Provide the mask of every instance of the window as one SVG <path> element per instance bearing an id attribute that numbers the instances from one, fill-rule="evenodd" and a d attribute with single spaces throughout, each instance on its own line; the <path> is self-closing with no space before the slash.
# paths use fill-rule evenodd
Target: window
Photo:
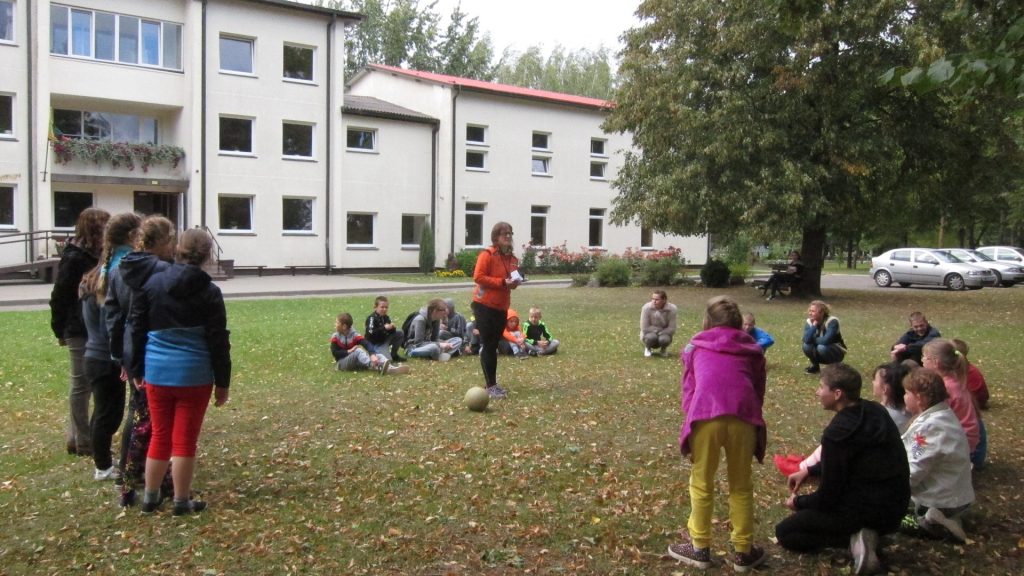
<path id="1" fill-rule="evenodd" d="M 402 247 L 419 247 L 422 233 L 426 220 L 426 216 L 422 215 L 418 215 L 402 214 L 401 239 L 401 243 Z"/>
<path id="2" fill-rule="evenodd" d="M 550 162 L 551 158 L 535 156 L 532 159 L 532 175 L 549 175 Z"/>
<path id="3" fill-rule="evenodd" d="M 14 99 L 13 95 L 0 93 L 0 138 L 7 137 L 12 137 L 14 134 Z"/>
<path id="4" fill-rule="evenodd" d="M 312 159 L 314 155 L 314 126 L 309 124 L 304 124 L 284 122 L 282 128 L 282 155 L 287 157 Z"/>
<path id="5" fill-rule="evenodd" d="M 605 213 L 605 209 L 590 208 L 589 225 L 589 234 L 588 247 L 601 247 L 603 244 L 603 221 Z"/>
<path id="6" fill-rule="evenodd" d="M 12 0 L 0 0 L 0 42 L 14 42 L 14 8 Z"/>
<path id="7" fill-rule="evenodd" d="M 892 253 L 891 260 L 904 261 L 910 261 L 911 257 L 911 250 L 899 250 Z"/>
<path id="8" fill-rule="evenodd" d="M 650 249 L 654 247 L 653 240 L 653 230 L 645 226 L 641 226 L 640 235 L 640 247 L 643 249 Z"/>
<path id="9" fill-rule="evenodd" d="M 361 128 L 348 128 L 347 133 L 346 147 L 350 150 L 361 151 L 376 151 L 376 131 L 371 129 Z"/>
<path id="10" fill-rule="evenodd" d="M 481 145 L 486 144 L 486 126 L 474 125 L 466 125 L 466 142 L 469 144 L 476 144 Z"/>
<path id="11" fill-rule="evenodd" d="M 606 156 L 605 147 L 607 141 L 603 139 L 593 138 L 591 140 L 591 156 Z"/>
<path id="12" fill-rule="evenodd" d="M 606 162 L 590 162 L 590 178 L 597 180 L 603 180 L 607 177 L 605 176 L 607 164 Z"/>
<path id="13" fill-rule="evenodd" d="M 230 196 L 220 195 L 218 199 L 219 221 L 219 228 L 223 230 L 251 232 L 253 229 L 252 206 L 253 197 L 248 196 Z"/>
<path id="14" fill-rule="evenodd" d="M 939 261 L 936 257 L 931 254 L 923 252 L 918 252 L 915 257 L 915 261 L 918 262 L 928 264 L 938 265 Z"/>
<path id="15" fill-rule="evenodd" d="M 347 218 L 347 244 L 350 246 L 372 246 L 374 243 L 374 226 L 375 214 L 369 213 L 348 213 Z"/>
<path id="16" fill-rule="evenodd" d="M 232 72 L 246 74 L 253 74 L 253 56 L 254 40 L 248 39 L 225 36 L 221 36 L 219 44 L 220 48 L 220 70 L 223 72 Z"/>
<path id="17" fill-rule="evenodd" d="M 157 122 L 155 118 L 105 112 L 97 112 L 62 109 L 53 109 L 53 122 L 54 130 L 57 135 L 73 138 L 103 141 L 157 144 Z"/>
<path id="18" fill-rule="evenodd" d="M 14 187 L 7 185 L 0 185 L 0 228 L 14 228 Z"/>
<path id="19" fill-rule="evenodd" d="M 252 138 L 253 128 L 253 120 L 248 118 L 241 118 L 225 117 L 221 116 L 219 120 L 219 148 L 220 152 L 247 154 L 252 154 L 253 150 Z"/>
<path id="20" fill-rule="evenodd" d="M 467 150 L 466 153 L 466 168 L 476 170 L 486 170 L 486 161 L 487 153 L 483 151 Z"/>
<path id="21" fill-rule="evenodd" d="M 93 198 L 91 193 L 54 191 L 54 226 L 58 228 L 73 229 L 81 212 L 93 205 Z"/>
<path id="22" fill-rule="evenodd" d="M 282 203 L 282 230 L 285 232 L 313 232 L 314 199 L 310 198 L 283 198 Z"/>
<path id="23" fill-rule="evenodd" d="M 465 246 L 483 246 L 483 217 L 486 204 L 481 203 L 466 203 L 465 212 Z"/>
<path id="24" fill-rule="evenodd" d="M 549 150 L 549 138 L 550 134 L 541 132 L 533 132 L 532 137 L 532 148 L 536 150 Z"/>
<path id="25" fill-rule="evenodd" d="M 294 80 L 312 82 L 314 79 L 313 75 L 314 69 L 314 49 L 309 47 L 285 44 L 283 48 L 283 77 L 287 79 Z"/>
<path id="26" fill-rule="evenodd" d="M 158 20 L 142 19 L 137 17 L 52 4 L 50 8 L 51 35 L 50 40 L 50 53 L 55 54 L 176 70 L 181 70 L 181 47 L 182 25 Z M 0 1 L 0 19 L 3 13 L 3 5 L 12 3 Z"/>
<path id="27" fill-rule="evenodd" d="M 532 206 L 531 211 L 531 229 L 530 244 L 534 246 L 546 246 L 546 229 L 547 215 L 549 210 L 549 206 Z"/>

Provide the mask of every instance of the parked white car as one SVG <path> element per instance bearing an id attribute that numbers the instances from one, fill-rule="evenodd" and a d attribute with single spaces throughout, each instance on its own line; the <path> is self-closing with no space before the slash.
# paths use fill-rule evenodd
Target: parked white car
<path id="1" fill-rule="evenodd" d="M 940 252 L 951 254 L 961 261 L 990 269 L 996 274 L 996 283 L 1006 287 L 1010 287 L 1017 283 L 1024 281 L 1024 269 L 1021 265 L 1005 261 L 997 261 L 979 251 L 959 248 L 952 248 L 948 249 L 939 249 Z"/>
<path id="2" fill-rule="evenodd" d="M 1019 265 L 1024 265 L 1024 249 L 1019 247 L 1005 246 L 988 246 L 984 247 L 980 247 L 976 250 L 997 261 L 1013 263 Z"/>
<path id="3" fill-rule="evenodd" d="M 945 286 L 952 290 L 959 290 L 996 285 L 996 276 L 991 270 L 974 265 L 962 262 L 953 256 L 932 249 L 920 248 L 897 248 L 884 253 L 872 259 L 870 274 L 879 287 L 888 287 L 894 282 L 905 288 L 913 284 Z"/>

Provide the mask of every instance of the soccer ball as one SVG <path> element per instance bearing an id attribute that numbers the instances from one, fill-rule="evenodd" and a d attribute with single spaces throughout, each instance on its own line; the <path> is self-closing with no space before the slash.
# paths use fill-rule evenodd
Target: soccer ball
<path id="1" fill-rule="evenodd" d="M 489 402 L 489 393 L 484 387 L 474 386 L 467 391 L 464 398 L 464 402 L 469 410 L 477 412 L 482 412 L 486 410 Z"/>

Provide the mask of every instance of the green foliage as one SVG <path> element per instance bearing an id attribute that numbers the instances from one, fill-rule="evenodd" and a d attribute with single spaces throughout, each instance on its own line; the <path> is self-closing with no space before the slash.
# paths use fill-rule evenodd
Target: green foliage
<path id="1" fill-rule="evenodd" d="M 108 164 L 115 169 L 123 167 L 130 171 L 134 170 L 137 164 L 145 174 L 151 166 L 158 164 L 166 164 L 176 169 L 185 156 L 185 150 L 179 146 L 155 144 L 88 140 L 77 138 L 64 137 L 52 143 L 55 161 L 60 164 L 67 164 L 75 160 L 97 164 Z"/>
<path id="2" fill-rule="evenodd" d="M 480 250 L 478 249 L 464 249 L 454 254 L 459 268 L 465 273 L 467 277 L 472 277 L 475 270 L 476 263 Z"/>
<path id="3" fill-rule="evenodd" d="M 677 259 L 666 258 L 645 260 L 640 268 L 639 279 L 641 285 L 650 286 L 668 286 L 676 283 L 676 277 L 680 269 L 680 265 Z"/>
<path id="4" fill-rule="evenodd" d="M 587 286 L 590 282 L 592 276 L 589 274 L 573 274 L 571 277 L 571 287 L 583 287 Z"/>
<path id="5" fill-rule="evenodd" d="M 627 286 L 630 280 L 631 270 L 627 262 L 619 258 L 614 257 L 605 259 L 598 264 L 596 269 L 594 275 L 598 282 L 602 286 Z"/>
<path id="6" fill-rule="evenodd" d="M 422 273 L 427 274 L 433 272 L 435 267 L 435 246 L 432 225 L 428 222 L 422 229 L 420 241 L 419 260 L 419 268 Z"/>
<path id="7" fill-rule="evenodd" d="M 527 244 L 524 248 L 522 256 L 519 260 L 519 266 L 523 273 L 529 274 L 534 272 L 538 269 L 537 256 L 537 249 L 531 245 Z"/>
<path id="8" fill-rule="evenodd" d="M 494 74 L 495 81 L 513 85 L 605 99 L 609 99 L 613 96 L 615 80 L 611 52 L 608 48 L 602 47 L 592 51 L 585 48 L 567 52 L 561 45 L 557 45 L 546 58 L 541 46 L 532 46 L 522 53 L 506 50 L 496 68 Z"/>
<path id="9" fill-rule="evenodd" d="M 724 261 L 712 258 L 701 268 L 700 275 L 703 285 L 707 287 L 718 288 L 727 286 L 730 279 L 730 271 L 729 267 Z"/>

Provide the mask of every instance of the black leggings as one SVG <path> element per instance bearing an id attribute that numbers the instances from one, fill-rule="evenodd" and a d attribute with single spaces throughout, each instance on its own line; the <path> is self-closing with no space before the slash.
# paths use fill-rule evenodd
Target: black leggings
<path id="1" fill-rule="evenodd" d="M 472 308 L 475 318 L 475 326 L 480 334 L 480 360 L 486 386 L 490 387 L 497 384 L 496 372 L 497 368 L 497 349 L 506 325 L 507 311 L 492 308 L 473 301 Z"/>
<path id="2" fill-rule="evenodd" d="M 803 509 L 797 511 L 776 525 L 775 531 L 778 544 L 784 548 L 797 552 L 812 552 L 825 547 L 836 547 L 840 548 L 848 546 L 850 536 L 863 528 L 871 528 L 884 535 L 898 530 L 906 506 L 889 509 L 867 511 L 867 517 L 858 517 L 854 514 L 837 510 L 826 512 L 813 509 Z"/>
<path id="3" fill-rule="evenodd" d="M 112 464 L 111 445 L 113 436 L 116 432 L 124 415 L 125 401 L 125 383 L 120 380 L 120 368 L 117 363 L 107 360 L 102 360 L 86 357 L 84 364 L 86 377 L 90 383 L 94 404 L 91 422 L 92 442 L 95 468 L 106 471 Z"/>

